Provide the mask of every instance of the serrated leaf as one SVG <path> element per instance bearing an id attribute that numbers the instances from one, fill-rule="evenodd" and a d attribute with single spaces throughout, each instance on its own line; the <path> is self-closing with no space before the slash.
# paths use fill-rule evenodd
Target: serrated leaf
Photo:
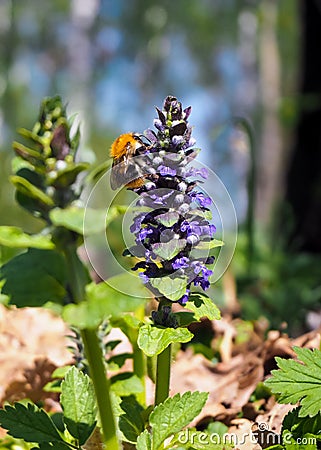
<path id="1" fill-rule="evenodd" d="M 15 403 L 14 406 L 6 405 L 0 412 L 0 421 L 1 427 L 7 429 L 9 434 L 13 437 L 23 439 L 28 442 L 64 442 L 50 418 L 44 410 L 40 409 L 35 405 L 30 403 L 26 406 L 20 403 Z"/>
<path id="2" fill-rule="evenodd" d="M 177 394 L 173 397 L 168 399 L 162 404 L 156 406 L 150 416 L 150 424 L 152 427 L 153 432 L 152 447 L 153 450 L 158 450 L 165 440 L 169 437 L 179 432 L 193 420 L 201 411 L 207 401 L 208 393 L 192 392 L 187 392 L 182 395 Z"/>
<path id="3" fill-rule="evenodd" d="M 48 207 L 54 206 L 54 203 L 52 199 L 40 189 L 21 176 L 16 175 L 10 177 L 10 180 L 17 190 L 26 196 L 36 200 L 40 202 Z"/>
<path id="4" fill-rule="evenodd" d="M 66 366 L 59 367 L 54 370 L 51 375 L 51 378 L 60 379 L 65 377 L 66 375 L 66 374 L 71 367 L 74 367 L 70 365 L 66 365 Z"/>
<path id="5" fill-rule="evenodd" d="M 308 433 L 314 435 L 319 435 L 321 440 L 321 410 L 317 415 L 313 417 L 299 417 L 300 408 L 296 408 L 289 412 L 284 418 L 282 424 L 282 431 L 289 430 L 293 434 L 294 438 L 300 438 Z"/>
<path id="6" fill-rule="evenodd" d="M 213 239 L 209 241 L 201 241 L 196 245 L 193 247 L 194 249 L 205 250 L 209 250 L 215 248 L 224 246 L 224 242 L 220 240 L 216 239 Z"/>
<path id="7" fill-rule="evenodd" d="M 132 395 L 133 394 L 139 394 L 144 391 L 144 387 L 141 380 L 135 375 L 129 372 L 125 372 L 114 376 L 110 378 L 111 386 L 111 391 L 115 393 L 119 397 Z"/>
<path id="8" fill-rule="evenodd" d="M 166 227 L 172 227 L 178 221 L 180 216 L 178 212 L 173 211 L 169 211 L 163 214 L 159 214 L 156 218 L 157 221 Z"/>
<path id="9" fill-rule="evenodd" d="M 51 249 L 55 247 L 54 243 L 51 240 L 51 235 L 29 235 L 23 232 L 22 228 L 11 226 L 0 226 L 0 245 L 2 245 L 13 248 L 30 248 L 28 247 L 43 249 Z"/>
<path id="10" fill-rule="evenodd" d="M 148 324 L 142 326 L 139 331 L 138 340 L 138 346 L 147 356 L 151 357 L 159 354 L 172 343 L 184 343 L 188 342 L 193 338 L 193 334 L 186 328 L 160 328 L 153 325 Z"/>
<path id="11" fill-rule="evenodd" d="M 162 259 L 167 261 L 171 259 L 181 251 L 181 250 L 185 248 L 186 244 L 186 240 L 184 239 L 173 239 L 168 242 L 162 243 L 157 243 L 152 245 L 152 250 L 156 255 Z"/>
<path id="12" fill-rule="evenodd" d="M 142 433 L 144 429 L 145 423 L 143 416 L 144 408 L 139 404 L 134 396 L 130 396 L 123 399 L 120 405 L 123 412 L 119 419 L 119 427 L 126 441 L 133 443 L 136 443 L 138 436 Z"/>
<path id="13" fill-rule="evenodd" d="M 189 296 L 190 300 L 186 303 L 185 307 L 193 312 L 196 319 L 199 320 L 203 317 L 207 317 L 210 320 L 219 320 L 221 317 L 220 311 L 210 298 L 203 294 L 199 293 L 194 293 Z"/>
<path id="14" fill-rule="evenodd" d="M 286 403 L 295 404 L 300 401 L 301 407 L 299 413 L 299 417 L 303 417 L 308 416 L 312 417 L 319 413 L 321 406 L 321 351 L 317 349 L 312 350 L 305 348 L 293 347 L 298 359 L 305 364 L 289 359 L 288 360 L 277 357 L 275 358 L 280 370 L 272 370 L 272 376 L 264 383 L 275 393 L 279 393 L 281 397 L 277 398 L 280 403 Z"/>
<path id="15" fill-rule="evenodd" d="M 152 449 L 151 436 L 147 429 L 142 433 L 141 433 L 137 440 L 136 450 L 150 450 Z"/>
<path id="16" fill-rule="evenodd" d="M 63 408 L 64 416 L 64 422 L 68 430 L 73 437 L 79 440 L 81 446 L 83 445 L 88 439 L 95 427 L 96 423 L 96 403 L 94 389 L 90 378 L 75 367 L 71 367 L 68 371 L 62 384 L 61 389 L 62 393 L 60 399 Z"/>
<path id="17" fill-rule="evenodd" d="M 19 307 L 32 306 L 40 306 L 48 302 L 52 302 L 61 303 L 66 294 L 65 283 L 66 285 L 66 268 L 64 259 L 58 252 L 51 250 L 30 249 L 26 252 L 15 257 L 0 268 L 0 280 L 6 280 L 2 289 L 3 294 L 10 296 L 10 303 Z"/>
<path id="18" fill-rule="evenodd" d="M 188 281 L 187 277 L 172 277 L 167 276 L 159 278 L 151 278 L 149 281 L 150 285 L 154 288 L 161 294 L 171 301 L 177 301 L 185 294 Z"/>
<path id="19" fill-rule="evenodd" d="M 64 307 L 62 314 L 65 321 L 81 329 L 88 328 L 95 328 L 105 319 L 110 316 L 116 317 L 122 313 L 131 311 L 145 304 L 146 300 L 143 298 L 130 296 L 121 292 L 103 282 L 98 284 L 92 283 L 86 286 L 86 301 L 78 304 L 70 304 Z"/>

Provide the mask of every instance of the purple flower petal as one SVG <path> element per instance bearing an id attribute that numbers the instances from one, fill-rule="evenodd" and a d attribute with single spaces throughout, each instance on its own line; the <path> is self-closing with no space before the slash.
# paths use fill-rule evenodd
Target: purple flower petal
<path id="1" fill-rule="evenodd" d="M 192 109 L 192 107 L 190 106 L 186 108 L 183 111 L 183 116 L 184 120 L 186 120 L 187 121 L 191 113 Z"/>
<path id="2" fill-rule="evenodd" d="M 206 197 L 203 193 L 197 192 L 196 193 L 192 193 L 192 196 L 202 207 L 206 207 L 211 205 L 212 201 L 210 197 Z"/>
<path id="3" fill-rule="evenodd" d="M 183 136 L 175 135 L 172 137 L 172 141 L 173 145 L 177 146 L 183 143 L 184 143 L 185 140 Z"/>
<path id="4" fill-rule="evenodd" d="M 154 131 L 150 129 L 146 129 L 148 130 L 145 130 L 144 134 L 148 140 L 152 142 L 152 143 L 156 143 L 157 141 L 157 137 Z"/>
<path id="5" fill-rule="evenodd" d="M 183 258 L 177 258 L 172 264 L 173 269 L 178 269 L 185 268 L 189 267 L 188 262 L 189 262 L 189 258 L 185 257 L 181 257 Z"/>
<path id="6" fill-rule="evenodd" d="M 176 174 L 176 170 L 171 168 L 167 166 L 162 165 L 158 167 L 157 170 L 162 176 L 175 176 Z"/>
<path id="7" fill-rule="evenodd" d="M 148 283 L 149 282 L 149 278 L 144 272 L 140 272 L 142 273 L 139 273 L 139 276 L 142 280 L 144 284 Z"/>

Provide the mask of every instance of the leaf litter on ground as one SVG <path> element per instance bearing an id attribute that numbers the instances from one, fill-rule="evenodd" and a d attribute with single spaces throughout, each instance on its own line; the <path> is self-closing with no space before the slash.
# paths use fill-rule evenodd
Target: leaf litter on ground
<path id="1" fill-rule="evenodd" d="M 203 321 L 191 330 L 196 336 L 205 329 L 211 333 L 210 348 L 216 359 L 210 360 L 201 353 L 194 352 L 193 347 L 189 346 L 177 352 L 172 369 L 170 395 L 192 391 L 208 392 L 209 396 L 204 408 L 191 425 L 203 430 L 211 422 L 220 421 L 228 426 L 228 433 L 243 436 L 250 432 L 256 424 L 264 423 L 273 433 L 280 433 L 283 418 L 294 406 L 276 403 L 275 397 L 262 387 L 262 383 L 277 366 L 274 358 L 278 356 L 284 358 L 297 358 L 292 347 L 320 348 L 320 330 L 315 330 L 294 339 L 279 331 L 267 331 L 267 324 L 259 321 L 253 324 L 225 316 L 219 321 Z M 69 331 L 63 321 L 48 311 L 37 308 L 7 309 L 0 306 L 0 360 L 2 369 L 0 376 L 0 403 L 30 398 L 35 402 L 42 401 L 46 410 L 55 412 L 59 407 L 57 394 L 45 392 L 43 388 L 50 379 L 52 372 L 57 368 L 71 363 L 71 355 L 67 350 L 66 336 Z M 131 352 L 130 343 L 118 328 L 115 336 L 123 341 L 113 352 Z M 250 442 L 249 438 L 237 446 L 240 450 L 261 449 L 261 445 Z M 148 381 L 147 403 L 152 403 L 154 386 Z M 131 369 L 127 365 L 118 371 Z M 0 431 L 0 437 L 6 435 L 4 430 Z"/>

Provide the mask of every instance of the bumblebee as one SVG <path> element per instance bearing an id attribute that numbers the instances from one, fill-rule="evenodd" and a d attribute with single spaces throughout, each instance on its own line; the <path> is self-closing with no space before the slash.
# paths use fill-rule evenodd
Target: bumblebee
<path id="1" fill-rule="evenodd" d="M 110 155 L 113 159 L 113 162 L 110 180 L 111 188 L 115 190 L 124 185 L 128 188 L 132 189 L 140 187 L 144 184 L 144 178 L 141 168 L 133 158 L 143 153 L 149 148 L 142 140 L 141 135 L 134 133 L 127 133 L 119 136 L 113 143 L 110 150 Z"/>

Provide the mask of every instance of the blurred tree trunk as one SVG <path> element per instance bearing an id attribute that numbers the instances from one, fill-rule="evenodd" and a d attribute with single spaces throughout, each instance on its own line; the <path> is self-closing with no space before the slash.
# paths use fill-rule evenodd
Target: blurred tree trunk
<path id="1" fill-rule="evenodd" d="M 276 1 L 266 0 L 261 3 L 260 9 L 261 25 L 259 37 L 259 64 L 260 86 L 262 113 L 262 130 L 257 163 L 257 172 L 256 203 L 255 208 L 257 221 L 264 227 L 269 226 L 271 224 L 276 204 L 280 198 L 280 193 L 282 190 L 282 176 L 284 160 L 281 130 L 278 112 L 281 87 L 281 68 L 279 51 L 277 37 L 277 26 L 278 4 Z"/>
<path id="2" fill-rule="evenodd" d="M 302 31 L 301 84 L 300 88 L 301 108 L 296 131 L 294 149 L 290 160 L 287 184 L 286 199 L 291 208 L 293 216 L 293 226 L 291 240 L 291 244 L 301 250 L 312 252 L 321 252 L 321 62 L 319 53 L 321 44 L 321 2 L 317 0 L 301 1 L 301 25 Z"/>

